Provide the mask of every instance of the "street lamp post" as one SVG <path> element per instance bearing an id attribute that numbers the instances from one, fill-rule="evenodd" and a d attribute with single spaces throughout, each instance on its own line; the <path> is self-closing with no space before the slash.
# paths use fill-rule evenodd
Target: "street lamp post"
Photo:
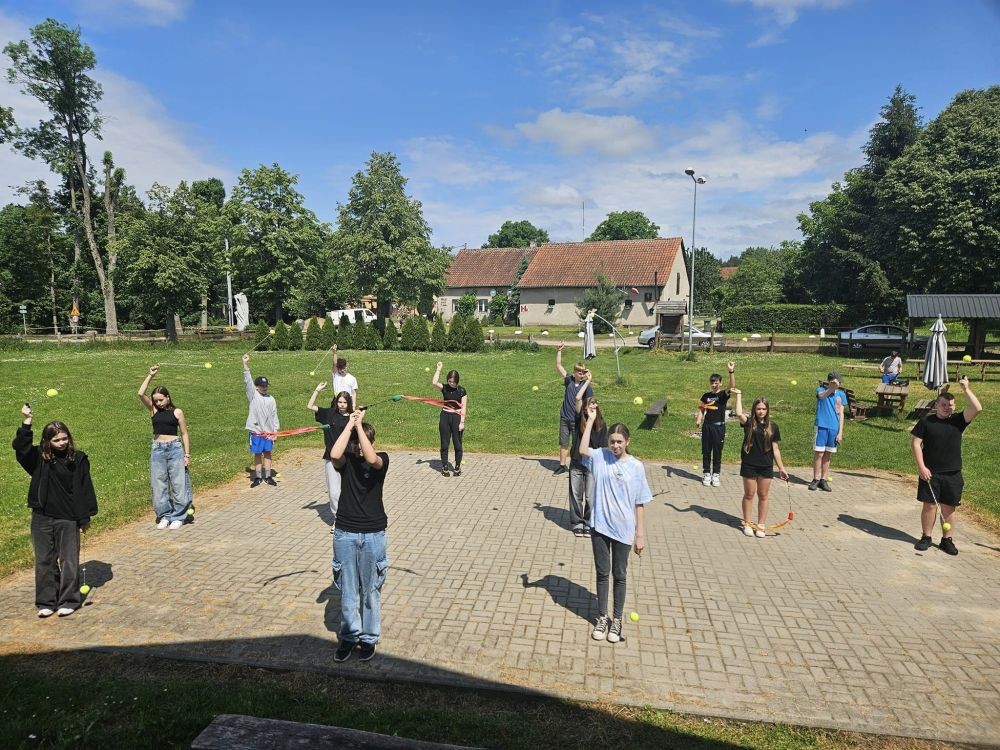
<path id="1" fill-rule="evenodd" d="M 691 177 L 694 183 L 694 198 L 692 222 L 692 239 L 690 251 L 689 303 L 689 318 L 688 322 L 689 334 L 689 344 L 688 359 L 692 358 L 693 354 L 693 331 L 694 309 L 694 284 L 695 272 L 694 268 L 695 246 L 696 213 L 697 205 L 697 191 L 698 185 L 705 184 L 707 180 L 701 176 L 695 177 L 695 171 L 692 167 L 685 170 L 685 174 Z"/>

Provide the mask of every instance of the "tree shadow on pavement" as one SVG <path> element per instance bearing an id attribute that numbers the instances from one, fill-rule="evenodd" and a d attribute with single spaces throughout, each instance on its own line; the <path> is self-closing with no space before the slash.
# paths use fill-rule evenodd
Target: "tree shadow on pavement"
<path id="1" fill-rule="evenodd" d="M 561 606 L 587 622 L 590 622 L 597 612 L 597 596 L 588 589 L 562 576 L 548 574 L 533 582 L 529 582 L 527 574 L 523 572 L 520 577 L 524 588 L 542 588 L 547 591 L 553 602 Z"/>
<path id="2" fill-rule="evenodd" d="M 838 521 L 864 532 L 872 535 L 881 538 L 913 544 L 920 540 L 915 537 L 898 529 L 884 525 L 869 519 L 861 518 L 841 513 L 838 517 Z"/>

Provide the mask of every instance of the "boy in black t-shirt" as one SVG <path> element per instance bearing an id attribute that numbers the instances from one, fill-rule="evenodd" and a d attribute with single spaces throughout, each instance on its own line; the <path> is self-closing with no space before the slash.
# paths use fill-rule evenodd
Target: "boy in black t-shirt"
<path id="1" fill-rule="evenodd" d="M 342 477 L 341 493 L 335 522 L 333 572 L 334 583 L 341 592 L 341 619 L 338 635 L 339 645 L 333 659 L 338 662 L 346 661 L 357 645 L 360 660 L 367 661 L 374 656 L 381 629 L 380 616 L 381 590 L 385 581 L 388 567 L 386 534 L 387 520 L 383 504 L 383 488 L 389 462 L 387 453 L 374 451 L 375 430 L 371 425 L 362 421 L 363 411 L 352 412 L 348 425 L 338 437 L 330 452 L 335 467 Z"/>
<path id="2" fill-rule="evenodd" d="M 729 387 L 725 390 L 721 390 L 722 376 L 714 372 L 710 377 L 710 391 L 701 396 L 695 425 L 702 430 L 703 486 L 720 486 L 721 460 L 725 437 L 727 404 L 732 389 L 736 387 L 735 378 L 735 362 L 729 361 L 727 366 L 729 375 Z"/>
<path id="3" fill-rule="evenodd" d="M 968 402 L 963 412 L 955 412 L 955 396 L 946 391 L 940 393 L 935 402 L 934 412 L 919 420 L 911 431 L 912 437 L 911 445 L 919 476 L 917 499 L 923 503 L 921 514 L 922 535 L 914 549 L 926 551 L 932 544 L 932 533 L 937 514 L 935 500 L 940 504 L 942 520 L 942 537 L 939 547 L 949 555 L 958 555 L 952 536 L 955 511 L 960 504 L 964 483 L 962 475 L 961 441 L 964 430 L 982 410 L 980 402 L 970 389 L 967 376 L 958 380 Z"/>

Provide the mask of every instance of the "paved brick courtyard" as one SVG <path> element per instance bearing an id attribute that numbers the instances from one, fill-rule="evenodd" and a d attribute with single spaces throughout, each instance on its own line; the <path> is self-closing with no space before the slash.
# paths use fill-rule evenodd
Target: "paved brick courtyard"
<path id="1" fill-rule="evenodd" d="M 923 554 L 912 549 L 919 515 L 911 484 L 900 478 L 857 472 L 834 472 L 834 493 L 809 492 L 801 481 L 789 486 L 796 521 L 765 541 L 743 537 L 738 528 L 740 488 L 734 467 L 725 466 L 722 488 L 705 488 L 692 464 L 645 462 L 655 497 L 647 517 L 648 551 L 630 569 L 628 609 L 640 612 L 639 624 L 626 623 L 626 641 L 615 646 L 591 641 L 589 621 L 596 605 L 590 542 L 567 531 L 566 479 L 552 477 L 550 458 L 471 454 L 461 478 L 442 478 L 433 453 L 393 451 L 387 494 L 391 566 L 383 597 L 383 639 L 374 662 L 334 664 L 339 600 L 329 585 L 330 535 L 322 468 L 313 451 L 283 459 L 283 480 L 277 488 L 240 485 L 230 498 L 200 502 L 197 523 L 175 532 L 156 531 L 151 521 L 127 527 L 83 548 L 92 590 L 87 607 L 67 619 L 36 620 L 30 570 L 12 576 L 0 593 L 0 638 L 9 643 L 32 644 L 38 649 L 100 648 L 178 657 L 464 685 L 539 690 L 575 699 L 603 699 L 713 715 L 971 742 L 1000 743 L 1000 538 L 960 522 L 955 535 L 962 554 L 953 559 L 935 548 Z M 786 514 L 789 493 L 776 482 L 772 499 L 773 521 Z"/>

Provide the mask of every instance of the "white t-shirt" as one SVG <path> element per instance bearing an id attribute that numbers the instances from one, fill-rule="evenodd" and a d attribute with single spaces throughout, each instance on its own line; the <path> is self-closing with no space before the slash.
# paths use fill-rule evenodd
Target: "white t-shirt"
<path id="1" fill-rule="evenodd" d="M 898 356 L 894 358 L 890 355 L 885 358 L 882 363 L 883 373 L 897 375 L 901 372 L 902 363 L 901 360 Z"/>
<path id="2" fill-rule="evenodd" d="M 592 527 L 600 533 L 624 544 L 634 544 L 636 535 L 635 506 L 646 504 L 652 499 L 643 464 L 633 457 L 621 460 L 616 459 L 609 448 L 593 449 L 589 457 L 581 457 L 590 469 L 595 479 L 592 513 Z"/>
<path id="3" fill-rule="evenodd" d="M 333 381 L 333 393 L 338 394 L 344 391 L 350 393 L 353 399 L 358 387 L 358 382 L 352 374 L 348 373 L 342 376 L 334 370 Z"/>

